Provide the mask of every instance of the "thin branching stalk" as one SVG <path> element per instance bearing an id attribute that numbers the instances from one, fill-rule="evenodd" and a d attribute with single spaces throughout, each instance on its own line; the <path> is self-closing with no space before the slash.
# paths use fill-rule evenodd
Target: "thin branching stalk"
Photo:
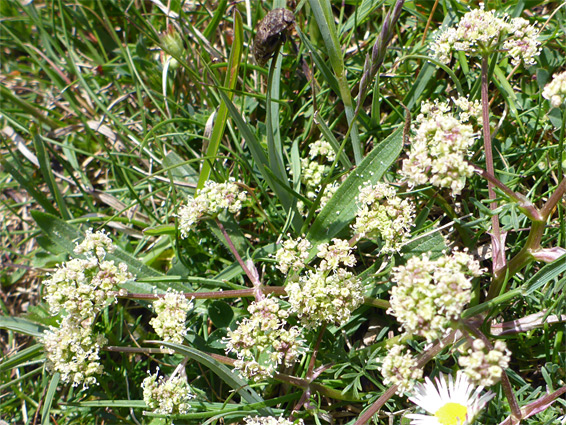
<path id="1" fill-rule="evenodd" d="M 487 171 L 490 175 L 495 176 L 493 160 L 493 150 L 491 140 L 489 117 L 488 71 L 489 65 L 488 61 L 489 57 L 487 55 L 482 57 L 481 68 L 481 88 L 484 146 L 486 162 L 486 167 Z M 498 274 L 500 269 L 505 266 L 505 251 L 501 234 L 498 215 L 494 214 L 491 219 L 492 221 L 492 227 L 491 231 L 493 271 L 494 275 Z M 496 196 L 493 183 L 488 180 L 488 187 L 489 199 L 491 200 L 490 208 L 493 212 L 497 207 Z"/>
<path id="2" fill-rule="evenodd" d="M 254 296 L 257 302 L 265 297 L 262 291 L 262 285 L 259 279 L 259 274 L 252 261 L 244 262 L 243 260 L 237 251 L 230 237 L 221 222 L 216 218 L 215 221 L 217 225 L 222 233 L 231 251 L 239 264 L 252 283 L 254 287 Z M 251 271 L 248 265 L 252 267 Z"/>

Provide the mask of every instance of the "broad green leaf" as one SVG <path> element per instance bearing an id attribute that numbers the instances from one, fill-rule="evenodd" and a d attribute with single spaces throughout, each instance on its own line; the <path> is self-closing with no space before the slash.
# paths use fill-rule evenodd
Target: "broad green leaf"
<path id="1" fill-rule="evenodd" d="M 314 246 L 330 240 L 348 226 L 354 218 L 357 210 L 356 199 L 359 193 L 359 187 L 368 182 L 373 185 L 378 182 L 389 167 L 397 158 L 402 148 L 402 128 L 399 128 L 385 140 L 375 147 L 362 162 L 348 177 L 320 213 L 312 225 L 308 234 L 308 238 Z"/>

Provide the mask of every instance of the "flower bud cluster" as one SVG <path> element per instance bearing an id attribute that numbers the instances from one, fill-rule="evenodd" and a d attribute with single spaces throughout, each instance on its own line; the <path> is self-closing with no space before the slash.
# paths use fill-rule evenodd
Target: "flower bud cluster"
<path id="1" fill-rule="evenodd" d="M 541 51 L 537 28 L 521 17 L 509 19 L 507 15 L 496 17 L 493 11 L 486 11 L 482 3 L 479 8 L 466 13 L 455 27 L 451 27 L 438 33 L 431 49 L 435 58 L 444 63 L 449 63 L 452 51 L 463 51 L 472 56 L 483 57 L 499 50 L 506 51 L 511 58 L 512 64 L 516 66 L 522 62 L 532 66 L 535 62 L 535 57 L 539 55 Z"/>
<path id="2" fill-rule="evenodd" d="M 420 257 L 413 257 L 408 260 L 407 264 L 394 269 L 393 280 L 397 285 L 391 289 L 390 307 L 386 312 L 396 317 L 406 332 L 424 337 L 429 342 L 441 337 L 449 326 L 451 321 L 458 319 L 464 308 L 470 301 L 472 284 L 471 279 L 480 275 L 482 271 L 478 262 L 465 252 L 456 252 L 450 256 L 445 255 L 435 260 L 430 260 L 427 254 Z"/>
<path id="3" fill-rule="evenodd" d="M 301 182 L 304 186 L 304 193 L 307 198 L 313 201 L 317 198 L 324 176 L 330 171 L 330 166 L 326 164 L 332 162 L 336 159 L 336 154 L 331 145 L 327 141 L 319 140 L 310 145 L 308 158 L 301 158 Z M 322 209 L 338 188 L 339 184 L 335 183 L 325 187 L 325 192 L 321 200 L 317 212 Z M 304 204 L 299 200 L 298 207 L 299 211 L 304 211 Z M 318 156 L 319 160 L 315 160 Z"/>
<path id="4" fill-rule="evenodd" d="M 294 425 L 292 424 L 299 425 L 303 425 L 304 423 L 302 419 L 300 419 L 297 421 L 293 422 L 289 420 L 282 417 L 282 416 L 278 418 L 274 417 L 258 417 L 260 416 L 253 417 L 249 416 L 245 418 L 244 417 L 245 425 Z"/>
<path id="5" fill-rule="evenodd" d="M 190 198 L 185 205 L 180 208 L 177 215 L 179 222 L 179 228 L 182 238 L 186 238 L 190 232 L 195 229 L 195 224 L 200 220 L 206 217 L 213 217 L 223 210 L 227 210 L 231 213 L 235 213 L 241 210 L 242 204 L 247 199 L 247 195 L 245 191 L 241 191 L 238 185 L 231 180 L 223 183 L 218 183 L 208 180 L 195 198 Z"/>
<path id="6" fill-rule="evenodd" d="M 464 123 L 450 112 L 448 104 L 444 102 L 424 102 L 421 107 L 421 114 L 416 118 L 415 133 L 408 158 L 403 161 L 401 174 L 406 177 L 411 186 L 426 184 L 432 184 L 438 187 L 449 188 L 454 196 L 460 194 L 465 185 L 466 179 L 473 174 L 473 167 L 466 162 L 466 156 L 475 139 L 472 126 Z"/>
<path id="7" fill-rule="evenodd" d="M 542 95 L 545 99 L 549 100 L 553 108 L 558 108 L 565 103 L 566 99 L 566 72 L 554 75 L 550 83 L 546 84 L 543 90 Z"/>
<path id="8" fill-rule="evenodd" d="M 235 367 L 244 376 L 255 381 L 259 381 L 272 376 L 278 366 L 284 364 L 288 367 L 292 366 L 303 351 L 300 329 L 296 326 L 288 327 L 287 323 L 288 311 L 281 309 L 277 298 L 269 297 L 252 303 L 248 308 L 251 316 L 240 322 L 236 330 L 228 332 L 226 353 L 234 352 L 238 358 L 235 363 Z"/>
<path id="9" fill-rule="evenodd" d="M 352 273 L 342 268 L 334 270 L 315 269 L 298 278 L 289 282 L 286 287 L 286 291 L 289 296 L 292 311 L 297 313 L 305 327 L 312 328 L 319 326 L 323 323 L 333 323 L 339 326 L 345 324 L 350 318 L 352 312 L 363 303 L 363 290 L 360 280 Z"/>
<path id="10" fill-rule="evenodd" d="M 423 373 L 422 368 L 418 367 L 417 359 L 409 353 L 404 352 L 406 347 L 402 345 L 394 345 L 389 351 L 382 361 L 382 365 L 380 370 L 383 376 L 385 385 L 398 385 L 397 394 L 401 394 L 411 390 L 414 386 L 416 381 L 422 378 Z"/>
<path id="11" fill-rule="evenodd" d="M 149 409 L 158 414 L 184 414 L 189 412 L 190 406 L 189 401 L 195 397 L 192 393 L 185 377 L 175 376 L 167 379 L 163 376 L 159 376 L 159 369 L 156 373 L 145 378 L 142 384 L 144 401 Z"/>
<path id="12" fill-rule="evenodd" d="M 459 364 L 464 368 L 464 372 L 475 385 L 480 385 L 485 387 L 494 385 L 499 382 L 505 369 L 509 367 L 510 357 L 510 353 L 505 342 L 501 340 L 495 341 L 493 350 L 488 350 L 484 342 L 479 339 L 475 339 L 472 344 L 472 347 L 467 350 L 467 356 L 461 356 L 458 360 Z"/>
<path id="13" fill-rule="evenodd" d="M 45 291 L 45 299 L 48 304 L 50 313 L 54 315 L 61 313 L 65 314 L 59 324 L 59 328 L 52 327 L 44 333 L 44 342 L 48 369 L 61 373 L 62 381 L 77 386 L 81 384 L 86 387 L 97 382 L 94 375 L 102 373 L 102 367 L 99 362 L 99 350 L 107 342 L 103 336 L 94 334 L 93 328 L 96 316 L 108 303 L 116 301 L 115 291 L 124 292 L 118 287 L 134 276 L 127 271 L 126 263 L 115 265 L 114 261 L 105 260 L 106 254 L 114 251 L 115 247 L 109 237 L 102 231 L 94 233 L 89 229 L 83 242 L 77 245 L 74 252 L 85 255 L 86 259 L 74 258 L 58 267 L 54 274 L 44 281 Z"/>
<path id="14" fill-rule="evenodd" d="M 391 253 L 399 250 L 409 237 L 414 215 L 414 205 L 408 200 L 398 197 L 394 188 L 384 183 L 371 184 L 367 182 L 360 190 L 357 200 L 358 208 L 356 215 L 356 220 L 353 226 L 353 231 L 359 235 L 368 238 L 380 237 L 384 244 L 382 252 Z"/>
<path id="15" fill-rule="evenodd" d="M 154 329 L 158 336 L 162 338 L 163 340 L 181 344 L 187 331 L 185 326 L 185 322 L 187 313 L 192 306 L 192 304 L 182 293 L 169 289 L 163 297 L 153 302 L 153 308 L 157 316 L 150 320 L 150 324 Z"/>
<path id="16" fill-rule="evenodd" d="M 282 247 L 276 252 L 275 257 L 277 263 L 276 267 L 284 274 L 287 274 L 290 269 L 296 273 L 305 267 L 305 262 L 308 258 L 311 247 L 310 240 L 299 237 L 298 239 L 288 239 L 282 243 Z"/>

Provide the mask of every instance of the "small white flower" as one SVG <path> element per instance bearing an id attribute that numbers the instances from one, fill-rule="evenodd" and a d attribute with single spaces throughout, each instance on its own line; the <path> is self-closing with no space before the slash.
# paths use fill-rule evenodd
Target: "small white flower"
<path id="1" fill-rule="evenodd" d="M 440 378 L 435 378 L 435 384 L 427 377 L 424 384 L 418 384 L 415 388 L 414 395 L 408 399 L 429 413 L 429 415 L 419 414 L 410 414 L 406 417 L 412 419 L 411 425 L 467 425 L 472 424 L 477 415 L 494 396 L 495 394 L 489 391 L 479 396 L 484 387 L 480 386 L 475 389 L 465 374 L 459 371 L 454 382 L 452 376 L 448 376 L 448 383 L 442 374 Z"/>

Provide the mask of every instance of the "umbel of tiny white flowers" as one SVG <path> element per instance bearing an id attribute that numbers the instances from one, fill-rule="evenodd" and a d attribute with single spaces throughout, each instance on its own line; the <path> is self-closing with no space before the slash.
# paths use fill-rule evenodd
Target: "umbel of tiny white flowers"
<path id="1" fill-rule="evenodd" d="M 546 84 L 543 90 L 542 95 L 545 99 L 549 100 L 553 108 L 558 108 L 563 105 L 566 101 L 566 71 L 559 74 L 555 74 L 550 82 Z"/>
<path id="2" fill-rule="evenodd" d="M 480 275 L 482 271 L 477 261 L 467 253 L 455 251 L 451 256 L 444 255 L 435 260 L 431 260 L 427 254 L 420 257 L 411 257 L 405 265 L 394 268 L 393 281 L 398 284 L 391 289 L 390 307 L 386 312 L 396 317 L 406 332 L 424 337 L 429 342 L 442 337 L 451 322 L 459 318 L 464 308 L 470 301 L 472 284 L 471 279 Z"/>
<path id="3" fill-rule="evenodd" d="M 121 263 L 116 266 L 113 261 L 105 261 L 106 254 L 114 251 L 115 247 L 110 238 L 102 231 L 93 233 L 91 228 L 82 243 L 76 245 L 74 253 L 84 255 L 86 259 L 74 258 L 60 266 L 52 276 L 44 281 L 46 295 L 45 296 L 51 314 L 64 314 L 57 327 L 51 326 L 44 334 L 43 339 L 46 355 L 46 366 L 49 370 L 61 373 L 61 381 L 76 386 L 81 384 L 86 388 L 96 383 L 96 375 L 103 373 L 99 355 L 100 349 L 107 342 L 105 336 L 95 334 L 93 328 L 96 316 L 107 304 L 116 300 L 114 290 L 124 291 L 119 286 L 134 277 L 127 271 L 127 266 Z"/>
<path id="4" fill-rule="evenodd" d="M 504 51 L 508 53 L 514 66 L 522 62 L 528 65 L 532 65 L 536 62 L 534 58 L 540 54 L 540 43 L 537 39 L 538 31 L 534 25 L 530 25 L 528 21 L 519 17 L 510 19 L 506 14 L 498 18 L 493 11 L 485 11 L 484 6 L 481 2 L 480 7 L 465 14 L 457 25 L 441 31 L 436 35 L 435 40 L 431 47 L 434 57 L 443 63 L 449 63 L 451 51 L 463 51 L 471 56 L 484 57 L 497 51 Z"/>
<path id="5" fill-rule="evenodd" d="M 447 102 L 424 102 L 421 106 L 421 112 L 415 120 L 414 133 L 408 158 L 403 161 L 401 173 L 407 180 L 410 186 L 429 184 L 439 187 L 450 189 L 453 196 L 460 194 L 465 185 L 466 179 L 472 176 L 474 169 L 466 160 L 469 149 L 474 142 L 475 138 L 472 126 L 464 123 L 451 112 Z M 463 108 L 467 107 L 473 113 L 477 111 L 477 106 L 463 100 L 458 100 L 457 103 Z M 466 118 L 469 118 L 469 112 L 463 112 Z"/>
<path id="6" fill-rule="evenodd" d="M 335 160 L 336 155 L 330 144 L 323 140 L 319 140 L 310 144 L 309 149 L 309 153 L 307 158 L 301 158 L 301 182 L 303 186 L 303 192 L 307 198 L 313 201 L 317 198 L 324 177 L 330 170 L 330 163 Z M 321 210 L 336 191 L 339 185 L 335 183 L 325 187 L 325 192 L 320 202 L 317 212 Z M 302 213 L 306 213 L 305 206 L 302 201 L 298 201 L 297 206 L 298 210 Z M 318 156 L 319 160 L 315 160 Z"/>
<path id="7" fill-rule="evenodd" d="M 227 210 L 231 213 L 236 213 L 242 208 L 242 204 L 247 198 L 246 192 L 241 190 L 232 180 L 222 183 L 217 183 L 209 180 L 205 184 L 196 197 L 188 199 L 186 204 L 180 208 L 177 215 L 178 219 L 178 226 L 182 238 L 186 238 L 190 232 L 195 230 L 196 223 L 200 220 L 207 217 L 214 217 L 223 210 Z"/>
<path id="8" fill-rule="evenodd" d="M 145 378 L 142 384 L 144 401 L 150 410 L 159 414 L 183 414 L 188 413 L 191 406 L 189 401 L 195 397 L 192 393 L 185 377 L 181 376 L 173 376 L 167 379 L 163 376 L 159 376 L 159 368 L 156 373 Z"/>
<path id="9" fill-rule="evenodd" d="M 308 239 L 299 237 L 298 239 L 294 239 L 290 238 L 283 242 L 282 245 L 275 254 L 276 266 L 283 274 L 287 274 L 291 270 L 296 273 L 305 267 L 305 262 L 308 258 L 311 247 L 311 243 Z"/>
<path id="10" fill-rule="evenodd" d="M 382 253 L 392 253 L 398 251 L 407 240 L 410 234 L 410 229 L 413 223 L 414 213 L 414 206 L 409 200 L 398 197 L 394 188 L 384 182 L 373 185 L 368 181 L 360 189 L 357 199 L 358 209 L 356 213 L 356 220 L 352 227 L 353 231 L 360 237 L 371 238 L 380 238 L 383 242 Z"/>
<path id="11" fill-rule="evenodd" d="M 411 419 L 411 425 L 471 425 L 485 405 L 496 395 L 488 391 L 484 395 L 480 395 L 484 387 L 480 386 L 475 389 L 465 374 L 458 370 L 455 381 L 450 374 L 447 380 L 442 374 L 436 378 L 434 383 L 426 376 L 424 384 L 417 384 L 409 400 L 429 413 L 428 415 L 420 414 L 408 414 L 406 417 Z"/>
<path id="12" fill-rule="evenodd" d="M 405 346 L 397 344 L 390 348 L 387 354 L 382 360 L 382 364 L 380 370 L 384 379 L 383 381 L 385 385 L 397 385 L 397 389 L 396 393 L 400 395 L 411 390 L 414 386 L 416 381 L 422 378 L 422 368 L 419 368 L 417 358 L 405 351 Z"/>
<path id="13" fill-rule="evenodd" d="M 510 359 L 510 351 L 508 350 L 505 342 L 501 340 L 497 340 L 494 344 L 493 350 L 487 350 L 486 344 L 480 339 L 475 339 L 472 344 L 472 347 L 467 350 L 467 355 L 461 356 L 458 360 L 459 365 L 463 367 L 463 371 L 475 385 L 481 385 L 485 387 L 494 385 L 500 381 L 505 369 L 508 368 Z"/>
<path id="14" fill-rule="evenodd" d="M 154 329 L 158 336 L 162 338 L 163 340 L 181 344 L 187 332 L 185 325 L 186 317 L 187 313 L 192 306 L 192 304 L 182 293 L 169 288 L 164 297 L 153 302 L 153 308 L 157 316 L 150 320 L 150 324 Z"/>
<path id="15" fill-rule="evenodd" d="M 235 331 L 228 331 L 226 353 L 233 352 L 238 356 L 234 366 L 244 377 L 258 381 L 271 377 L 279 365 L 284 364 L 288 367 L 292 366 L 304 351 L 301 336 L 301 331 L 297 326 L 289 327 L 287 323 L 288 311 L 281 308 L 276 297 L 267 297 L 261 300 L 253 302 L 248 308 L 251 316 L 241 321 Z"/>

